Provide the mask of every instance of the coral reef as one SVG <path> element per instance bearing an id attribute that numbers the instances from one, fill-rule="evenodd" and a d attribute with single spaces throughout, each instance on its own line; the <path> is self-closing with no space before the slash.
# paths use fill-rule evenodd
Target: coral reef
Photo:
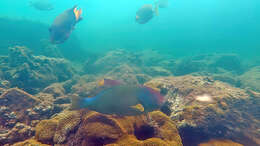
<path id="1" fill-rule="evenodd" d="M 29 139 L 22 142 L 19 142 L 12 145 L 13 146 L 49 146 L 51 145 L 43 144 L 33 139 Z"/>
<path id="2" fill-rule="evenodd" d="M 210 140 L 210 141 L 199 144 L 199 146 L 244 146 L 241 144 L 237 143 L 230 140 L 217 140 L 214 139 Z"/>
<path id="3" fill-rule="evenodd" d="M 84 70 L 89 73 L 104 73 L 109 71 L 114 68 L 123 64 L 133 65 L 132 66 L 142 63 L 141 62 L 136 54 L 130 52 L 124 49 L 116 49 L 106 53 L 105 56 L 101 57 L 91 64 L 86 65 Z"/>
<path id="4" fill-rule="evenodd" d="M 32 127 L 29 126 L 22 123 L 18 123 L 20 122 L 16 123 L 14 127 L 10 130 L 7 131 L 7 130 L 1 133 L 0 134 L 0 144 L 6 144 L 6 143 L 10 144 L 15 142 L 24 140 L 28 138 L 29 138 L 34 135 L 34 131 Z"/>
<path id="5" fill-rule="evenodd" d="M 207 54 L 203 55 L 193 56 L 177 60 L 174 67 L 173 72 L 176 75 L 184 75 L 196 72 L 204 73 L 203 72 L 207 73 L 211 73 L 215 74 L 216 73 L 220 73 L 224 71 L 231 72 L 234 74 L 240 74 L 244 72 L 244 67 L 240 58 L 235 54 Z"/>
<path id="6" fill-rule="evenodd" d="M 241 84 L 241 86 L 245 88 L 249 88 L 256 91 L 260 92 L 260 66 L 258 66 L 251 68 L 251 69 L 240 76 Z"/>
<path id="7" fill-rule="evenodd" d="M 158 66 L 153 66 L 151 67 L 147 67 L 145 70 L 145 72 L 149 75 L 154 77 L 159 76 L 169 76 L 173 74 L 168 70 L 162 67 Z"/>
<path id="8" fill-rule="evenodd" d="M 162 63 L 166 56 L 159 55 L 159 53 L 155 51 L 148 50 L 139 52 L 131 52 L 125 49 L 117 49 L 108 52 L 103 56 L 99 58 L 91 64 L 85 65 L 84 70 L 88 73 L 93 73 L 106 74 L 109 72 L 108 74 L 115 73 L 119 73 L 123 74 L 127 73 L 132 74 L 143 74 L 145 73 L 150 76 L 164 76 L 171 75 L 171 72 L 166 67 L 170 68 L 169 65 L 171 63 Z M 166 64 L 165 67 L 161 64 Z M 124 78 L 122 79 L 126 79 L 128 78 Z"/>
<path id="9" fill-rule="evenodd" d="M 3 66 L 2 71 L 3 69 L 4 79 L 9 81 L 12 87 L 17 87 L 21 88 L 30 93 L 36 93 L 50 84 L 55 82 L 59 82 L 64 81 L 70 79 L 73 75 L 73 69 L 65 59 L 50 58 L 43 56 L 33 56 L 29 49 L 25 47 L 16 46 L 9 49 L 9 56 L 4 60 L 7 62 L 2 62 Z"/>
<path id="10" fill-rule="evenodd" d="M 39 99 L 27 93 L 22 90 L 15 88 L 10 89 L 6 90 L 1 94 L 0 99 L 0 146 L 7 143 L 12 144 L 12 143 L 26 139 L 34 135 L 34 127 L 40 120 L 50 118 L 54 114 L 61 111 L 61 109 L 52 104 L 50 104 L 43 102 Z"/>
<path id="11" fill-rule="evenodd" d="M 91 111 L 86 111 L 82 110 L 80 111 L 66 111 L 48 120 L 44 120 L 39 123 L 36 127 L 36 139 L 44 143 L 51 144 L 59 144 L 63 146 L 70 145 L 77 145 L 92 146 L 101 145 L 114 146 L 129 145 L 129 143 L 136 145 L 157 145 L 182 146 L 181 140 L 177 130 L 174 124 L 169 117 L 158 111 L 153 112 L 149 113 L 152 121 L 149 121 L 146 116 L 142 115 L 141 116 L 137 116 L 119 117 L 111 115 L 106 115 Z"/>
<path id="12" fill-rule="evenodd" d="M 257 129 L 260 129 L 260 114 L 258 109 L 260 105 L 260 99 L 252 96 L 242 89 L 232 87 L 229 85 L 219 81 L 215 81 L 208 77 L 194 76 L 183 76 L 179 77 L 167 77 L 154 79 L 145 84 L 148 86 L 161 89 L 161 92 L 167 93 L 168 102 L 167 103 L 171 111 L 170 118 L 176 122 L 183 140 L 184 145 L 198 144 L 202 139 L 206 140 L 210 138 L 228 138 L 246 145 L 259 145 L 258 140 L 260 135 Z"/>
<path id="13" fill-rule="evenodd" d="M 81 114 L 80 112 L 72 111 L 65 111 L 61 113 L 60 113 L 52 119 L 48 120 L 43 120 L 38 124 L 37 125 L 35 129 L 36 129 L 36 133 L 35 137 L 40 141 L 47 143 L 50 142 L 51 144 L 52 140 L 54 143 L 63 143 L 66 139 L 67 135 L 68 137 L 69 132 L 73 131 L 80 122 L 81 120 Z"/>

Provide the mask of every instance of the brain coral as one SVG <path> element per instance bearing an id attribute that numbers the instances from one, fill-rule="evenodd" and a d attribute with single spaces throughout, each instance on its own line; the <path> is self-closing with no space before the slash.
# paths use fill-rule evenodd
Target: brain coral
<path id="1" fill-rule="evenodd" d="M 42 120 L 36 127 L 36 139 L 42 142 L 50 143 L 54 142 L 55 143 L 61 143 L 65 141 L 67 136 L 68 135 L 70 131 L 74 130 L 81 120 L 81 112 L 73 111 L 66 111 L 59 114 L 53 118 L 49 120 Z"/>
<path id="2" fill-rule="evenodd" d="M 116 146 L 130 145 L 137 146 L 182 146 L 181 139 L 179 135 L 176 127 L 172 121 L 166 115 L 161 112 L 157 111 L 149 113 L 150 120 L 144 115 L 137 116 L 133 116 L 117 117 L 119 116 L 101 114 L 93 111 L 87 111 L 84 110 L 80 111 L 66 111 L 60 114 L 49 120 L 44 120 L 39 123 L 36 128 L 36 139 L 44 143 L 51 144 L 60 144 L 64 146 L 69 146 L 73 145 L 82 146 L 95 146 L 99 145 Z"/>

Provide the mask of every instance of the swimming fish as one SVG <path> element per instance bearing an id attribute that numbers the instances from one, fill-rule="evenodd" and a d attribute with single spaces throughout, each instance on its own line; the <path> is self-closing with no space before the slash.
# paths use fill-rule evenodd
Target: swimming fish
<path id="1" fill-rule="evenodd" d="M 136 22 L 140 24 L 144 24 L 146 23 L 153 18 L 154 14 L 153 5 L 149 4 L 146 4 L 142 6 L 136 13 Z"/>
<path id="2" fill-rule="evenodd" d="M 53 23 L 49 29 L 50 35 L 50 39 L 52 43 L 57 44 L 65 42 L 69 37 L 71 33 L 74 29 L 76 24 L 81 20 L 82 20 L 81 13 L 82 15 L 82 9 L 78 9 L 77 6 L 74 6 L 74 7 L 65 11 L 56 17 Z"/>
<path id="3" fill-rule="evenodd" d="M 167 8 L 168 6 L 168 0 L 158 0 L 158 4 L 159 8 Z"/>
<path id="4" fill-rule="evenodd" d="M 112 114 L 124 116 L 134 115 L 138 115 L 153 111 L 158 109 L 162 106 L 164 102 L 164 97 L 159 93 L 161 92 L 156 91 L 151 88 L 143 86 L 138 86 L 122 84 L 117 84 L 119 85 L 115 85 L 110 88 L 104 90 L 94 97 L 81 98 L 77 97 L 72 98 L 72 109 L 78 109 L 85 108 L 99 112 L 105 114 Z"/>
<path id="5" fill-rule="evenodd" d="M 51 4 L 49 0 L 31 0 L 33 1 L 29 1 L 30 6 L 31 6 L 38 10 L 45 11 L 49 11 L 54 9 L 53 5 Z"/>

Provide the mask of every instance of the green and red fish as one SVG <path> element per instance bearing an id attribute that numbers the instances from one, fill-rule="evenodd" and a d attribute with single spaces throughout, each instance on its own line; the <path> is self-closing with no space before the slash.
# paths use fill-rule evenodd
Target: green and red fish
<path id="1" fill-rule="evenodd" d="M 81 13 L 82 15 L 82 9 L 78 9 L 77 6 L 74 6 L 74 7 L 65 11 L 56 17 L 53 23 L 49 29 L 50 35 L 50 39 L 52 43 L 57 44 L 65 42 L 67 40 L 74 29 L 76 24 L 81 20 L 82 20 Z"/>
<path id="2" fill-rule="evenodd" d="M 72 98 L 72 109 L 78 109 L 85 108 L 99 112 L 105 114 L 112 114 L 124 116 L 144 114 L 158 109 L 162 106 L 165 100 L 163 96 L 160 93 L 160 92 L 153 89 L 145 86 L 127 85 L 122 83 L 118 81 L 106 79 L 99 83 L 100 85 L 109 86 L 109 88 L 104 90 L 94 97 L 80 98 Z"/>

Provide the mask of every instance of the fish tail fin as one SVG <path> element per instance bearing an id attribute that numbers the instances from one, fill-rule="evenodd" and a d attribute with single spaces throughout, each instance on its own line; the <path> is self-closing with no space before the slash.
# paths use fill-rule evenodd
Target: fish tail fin
<path id="1" fill-rule="evenodd" d="M 154 11 L 156 16 L 159 16 L 159 5 L 157 0 L 154 0 L 154 7 L 155 5 Z"/>
<path id="2" fill-rule="evenodd" d="M 83 107 L 84 99 L 84 98 L 77 96 L 73 95 L 75 96 L 72 96 L 71 101 L 72 102 L 71 107 L 72 110 L 81 109 Z"/>
<path id="3" fill-rule="evenodd" d="M 159 12 L 158 3 L 156 3 L 155 8 L 155 15 L 158 16 L 159 16 Z"/>
<path id="4" fill-rule="evenodd" d="M 77 22 L 78 22 L 83 19 L 82 18 L 81 16 L 82 14 L 82 9 L 80 8 L 78 9 L 76 4 L 73 8 L 73 12 L 75 16 Z"/>

